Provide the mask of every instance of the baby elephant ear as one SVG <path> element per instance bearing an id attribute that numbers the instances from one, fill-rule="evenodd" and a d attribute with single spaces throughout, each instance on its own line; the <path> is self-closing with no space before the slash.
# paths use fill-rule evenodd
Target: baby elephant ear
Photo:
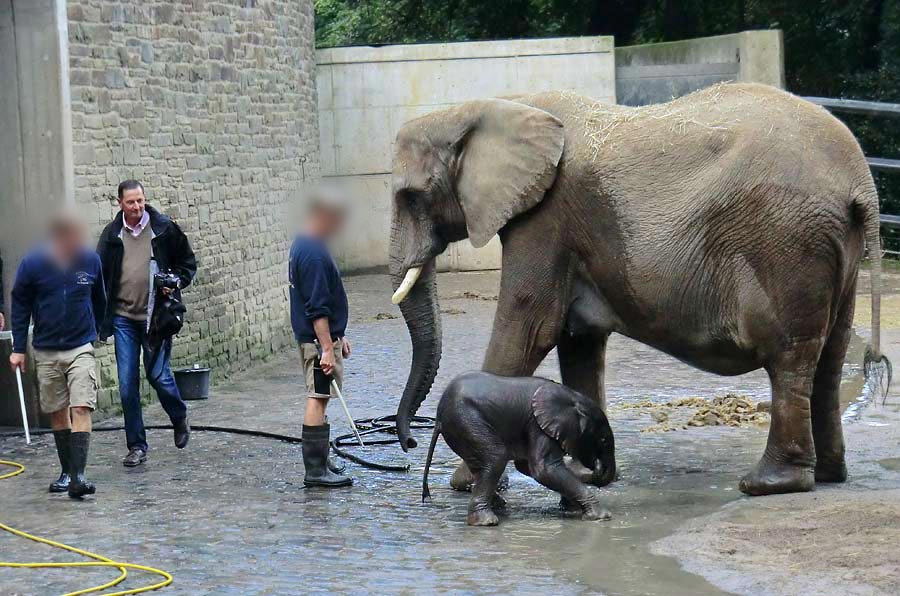
<path id="1" fill-rule="evenodd" d="M 579 439 L 587 429 L 589 421 L 581 397 L 572 390 L 553 382 L 548 382 L 540 387 L 534 394 L 532 398 L 532 408 L 534 416 L 538 424 L 545 434 L 559 442 L 567 453 L 571 455 L 576 452 L 576 446 Z"/>

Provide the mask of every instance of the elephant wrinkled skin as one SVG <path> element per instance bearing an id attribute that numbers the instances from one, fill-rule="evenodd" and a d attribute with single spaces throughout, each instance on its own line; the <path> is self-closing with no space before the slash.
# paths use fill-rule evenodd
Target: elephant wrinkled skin
<path id="1" fill-rule="evenodd" d="M 844 482 L 846 475 L 838 395 L 842 365 L 850 335 L 858 268 L 867 244 L 872 262 L 872 340 L 868 362 L 879 361 L 880 252 L 877 193 L 862 151 L 847 127 L 822 109 L 780 90 L 756 84 L 718 85 L 665 104 L 638 108 L 605 105 L 571 93 L 553 92 L 515 98 L 472 101 L 410 121 L 398 133 L 393 166 L 394 197 L 390 265 L 396 293 L 413 342 L 413 362 L 397 415 L 402 448 L 416 445 L 409 434 L 409 419 L 430 391 L 441 357 L 441 332 L 433 260 L 451 242 L 467 238 L 480 247 L 498 232 L 503 246 L 501 290 L 483 370 L 503 376 L 529 376 L 552 348 L 557 347 L 563 383 L 605 405 L 603 382 L 607 335 L 617 331 L 707 371 L 732 376 L 764 367 L 770 376 L 773 396 L 772 419 L 767 446 L 759 464 L 740 481 L 741 491 L 755 495 L 813 490 L 815 482 Z"/>
<path id="2" fill-rule="evenodd" d="M 616 478 L 614 437 L 604 412 L 596 402 L 558 383 L 537 377 L 509 378 L 482 372 L 470 372 L 458 376 L 448 385 L 441 398 L 423 475 L 423 502 L 429 497 L 428 474 L 438 437 L 443 434 L 446 442 L 473 472 L 474 481 L 467 519 L 468 525 L 493 526 L 500 522 L 492 508 L 503 499 L 497 493 L 500 480 L 509 461 L 513 460 L 517 469 L 547 487 L 560 493 L 565 508 L 579 511 L 585 520 L 606 520 L 612 516 L 601 504 L 598 494 L 568 469 L 563 459 L 567 453 L 589 471 L 588 482 L 597 487 L 606 486 Z"/>

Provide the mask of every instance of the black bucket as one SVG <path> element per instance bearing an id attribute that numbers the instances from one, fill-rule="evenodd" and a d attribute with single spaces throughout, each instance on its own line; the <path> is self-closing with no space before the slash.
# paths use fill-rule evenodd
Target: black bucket
<path id="1" fill-rule="evenodd" d="M 203 400 L 208 399 L 209 395 L 210 377 L 210 369 L 196 365 L 194 367 L 181 369 L 173 371 L 173 375 L 181 396 L 185 400 Z"/>

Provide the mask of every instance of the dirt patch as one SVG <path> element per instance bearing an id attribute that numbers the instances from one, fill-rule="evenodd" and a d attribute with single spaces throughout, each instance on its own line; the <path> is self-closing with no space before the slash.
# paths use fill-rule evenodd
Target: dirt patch
<path id="1" fill-rule="evenodd" d="M 476 291 L 468 291 L 457 292 L 440 297 L 441 300 L 468 299 L 488 301 L 498 301 L 498 295 L 496 294 L 483 293 Z"/>
<path id="2" fill-rule="evenodd" d="M 757 402 L 747 396 L 730 394 L 709 399 L 698 397 L 688 397 L 661 403 L 646 400 L 614 406 L 611 410 L 643 410 L 654 423 L 642 429 L 641 432 L 667 432 L 683 430 L 693 427 L 720 426 L 743 427 L 768 425 L 770 421 L 769 410 L 770 402 Z"/>
<path id="3" fill-rule="evenodd" d="M 878 460 L 878 464 L 887 470 L 896 471 L 900 472 L 900 457 L 894 457 L 890 458 L 886 458 Z"/>
<path id="4" fill-rule="evenodd" d="M 440 310 L 441 314 L 450 315 L 459 315 L 467 313 L 463 309 L 452 307 L 448 307 L 450 308 L 445 308 Z"/>
<path id="5" fill-rule="evenodd" d="M 691 522 L 677 534 L 655 544 L 653 550 L 659 554 L 683 557 L 687 569 L 709 576 L 720 586 L 737 593 L 784 594 L 900 594 L 900 533 L 900 490 L 855 493 L 853 500 L 835 492 L 827 495 L 806 494 L 756 499 L 740 508 L 732 508 Z"/>
<path id="6" fill-rule="evenodd" d="M 881 316 L 880 320 L 882 329 L 895 328 L 900 328 L 900 295 L 892 294 L 894 295 L 883 295 L 881 301 Z M 867 296 L 858 296 L 855 304 L 854 323 L 867 328 L 871 325 L 871 298 Z"/>
<path id="7" fill-rule="evenodd" d="M 384 320 L 390 320 L 397 319 L 398 316 L 390 313 L 384 312 L 378 312 L 372 319 L 377 321 Z"/>

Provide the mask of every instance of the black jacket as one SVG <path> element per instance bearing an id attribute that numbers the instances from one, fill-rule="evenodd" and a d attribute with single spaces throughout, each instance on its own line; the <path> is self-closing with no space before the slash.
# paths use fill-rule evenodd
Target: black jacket
<path id="1" fill-rule="evenodd" d="M 171 271 L 181 279 L 181 288 L 187 287 L 193 279 L 197 268 L 195 256 L 187 238 L 178 225 L 167 216 L 147 205 L 146 210 L 150 217 L 150 226 L 154 235 L 151 244 L 153 257 L 160 271 Z M 99 332 L 100 338 L 104 340 L 113 335 L 113 321 L 116 309 L 124 249 L 121 237 L 124 222 L 122 212 L 120 211 L 105 228 L 100 237 L 97 250 L 101 259 L 108 301 L 106 310 Z M 174 295 L 181 301 L 180 289 Z"/>

